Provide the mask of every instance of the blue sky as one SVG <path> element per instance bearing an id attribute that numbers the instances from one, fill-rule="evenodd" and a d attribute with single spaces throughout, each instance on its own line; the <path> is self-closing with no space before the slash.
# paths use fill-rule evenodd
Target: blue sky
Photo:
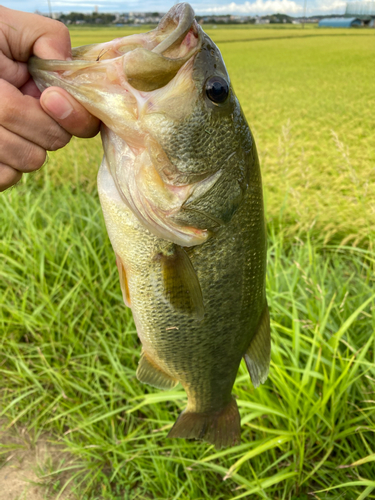
<path id="1" fill-rule="evenodd" d="M 232 2 L 227 0 L 204 0 L 200 1 L 193 0 L 189 1 L 197 14 L 213 13 L 220 14 L 230 13 L 235 14 L 257 14 L 261 15 L 279 12 L 291 15 L 298 16 L 303 14 L 304 0 L 253 0 L 245 1 L 237 0 Z M 68 12 L 72 11 L 87 12 L 92 12 L 96 4 L 100 12 L 158 11 L 165 12 L 176 2 L 168 0 L 133 0 L 129 1 L 103 0 L 50 0 L 53 12 Z M 345 0 L 306 0 L 306 11 L 308 15 L 321 14 L 344 14 L 346 4 Z M 3 6 L 32 13 L 37 10 L 41 12 L 48 12 L 48 0 L 6 0 L 1 2 Z"/>

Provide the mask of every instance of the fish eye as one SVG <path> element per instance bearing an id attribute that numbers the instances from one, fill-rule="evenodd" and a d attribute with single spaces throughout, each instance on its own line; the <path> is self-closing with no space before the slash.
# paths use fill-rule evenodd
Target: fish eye
<path id="1" fill-rule="evenodd" d="M 215 76 L 208 79 L 206 83 L 206 93 L 209 99 L 213 102 L 219 104 L 224 102 L 227 98 L 229 94 L 229 86 L 227 82 L 223 77 Z"/>

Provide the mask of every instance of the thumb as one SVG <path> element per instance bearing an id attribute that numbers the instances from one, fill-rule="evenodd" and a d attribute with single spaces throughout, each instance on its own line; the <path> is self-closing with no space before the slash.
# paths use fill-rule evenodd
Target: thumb
<path id="1" fill-rule="evenodd" d="M 92 115 L 77 101 L 64 90 L 57 87 L 50 87 L 41 94 L 40 103 L 44 111 L 48 114 L 62 127 L 72 135 L 85 138 L 92 137 L 97 134 L 100 125 L 100 121 Z"/>

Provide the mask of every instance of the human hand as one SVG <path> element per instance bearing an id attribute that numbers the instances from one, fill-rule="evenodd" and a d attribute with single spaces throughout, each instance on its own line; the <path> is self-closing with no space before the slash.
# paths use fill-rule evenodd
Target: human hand
<path id="1" fill-rule="evenodd" d="M 47 151 L 53 151 L 65 146 L 73 135 L 80 137 L 92 137 L 99 131 L 99 120 L 91 115 L 73 98 L 65 91 L 57 87 L 50 87 L 41 94 L 28 73 L 27 62 L 30 56 L 34 55 L 46 59 L 56 59 L 65 60 L 71 56 L 70 36 L 68 30 L 62 23 L 37 15 L 16 11 L 0 6 L 0 94 L 1 98 L 0 115 L 0 192 L 17 183 L 24 172 L 31 172 L 41 167 L 45 162 Z"/>

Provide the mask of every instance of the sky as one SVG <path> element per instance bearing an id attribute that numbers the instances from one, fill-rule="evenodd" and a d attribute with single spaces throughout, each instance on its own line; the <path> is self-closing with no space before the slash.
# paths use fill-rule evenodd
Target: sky
<path id="1" fill-rule="evenodd" d="M 342 0 L 255 0 L 231 2 L 227 0 L 189 0 L 197 15 L 208 14 L 223 14 L 262 15 L 276 13 L 282 13 L 294 16 L 302 16 L 304 11 L 304 2 L 306 1 L 306 15 L 329 14 L 341 14 L 345 12 L 346 1 Z M 73 11 L 91 13 L 97 5 L 99 12 L 129 12 L 133 11 L 166 12 L 176 2 L 169 0 L 133 0 L 127 1 L 107 0 L 50 0 L 52 11 L 67 13 Z M 29 12 L 39 11 L 43 13 L 48 13 L 48 0 L 2 0 L 1 5 L 14 9 Z"/>

